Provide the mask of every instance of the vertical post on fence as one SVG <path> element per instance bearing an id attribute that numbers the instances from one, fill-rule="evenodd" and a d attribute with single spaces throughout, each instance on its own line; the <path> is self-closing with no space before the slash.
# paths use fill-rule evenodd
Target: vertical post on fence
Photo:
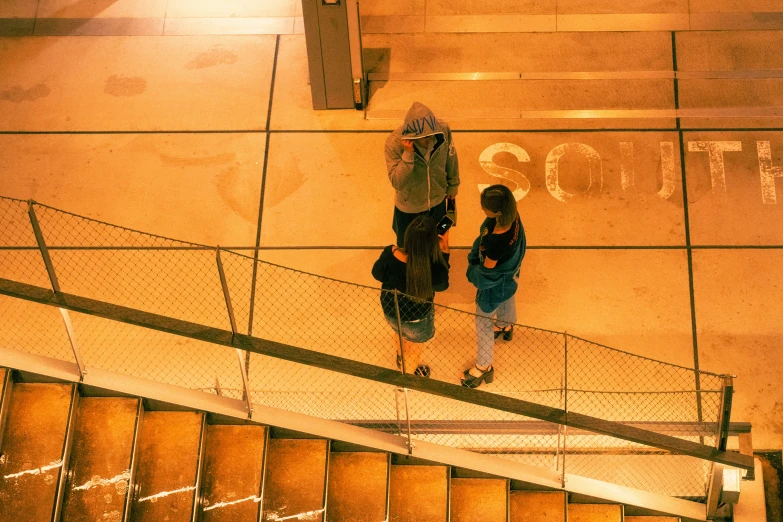
<path id="1" fill-rule="evenodd" d="M 563 465 L 561 471 L 561 486 L 565 489 L 566 480 L 565 475 L 566 471 L 567 439 L 568 417 L 568 351 L 567 332 L 564 332 L 564 373 L 563 378 L 564 396 L 563 403 L 565 414 L 565 425 L 563 425 L 563 448 L 562 452 L 563 456 Z"/>
<path id="2" fill-rule="evenodd" d="M 57 293 L 61 292 L 60 287 L 53 264 L 43 237 L 42 231 L 35 212 L 33 200 L 28 200 L 28 214 L 35 237 L 48 274 L 53 292 Z M 76 340 L 75 333 L 68 311 L 62 308 L 58 308 L 63 319 L 66 330 L 80 377 L 82 382 L 86 371 Z"/>
<path id="3" fill-rule="evenodd" d="M 719 506 L 722 487 L 723 487 L 723 474 L 724 466 L 718 463 L 712 462 L 710 468 L 706 494 L 707 498 L 706 505 L 706 519 L 711 520 L 716 518 Z"/>
<path id="4" fill-rule="evenodd" d="M 399 304 L 399 293 L 397 289 L 393 289 L 393 293 L 395 306 L 399 344 L 399 348 L 401 365 L 400 371 L 404 374 L 406 373 L 406 366 L 404 347 L 404 342 L 402 332 L 402 326 L 400 309 Z M 404 396 L 406 423 L 407 425 L 407 439 L 408 453 L 412 454 L 414 446 L 411 436 L 410 419 L 408 399 L 408 392 L 407 388 L 403 389 Z"/>
<path id="5" fill-rule="evenodd" d="M 404 387 L 405 405 L 405 412 L 407 424 L 407 438 L 408 454 L 411 455 L 415 446 L 412 440 L 411 436 L 410 415 L 409 411 L 408 394 L 408 389 Z"/>
<path id="6" fill-rule="evenodd" d="M 721 402 L 718 421 L 718 431 L 716 443 L 716 448 L 720 451 L 726 451 L 730 423 L 733 393 L 733 376 L 728 375 L 724 375 L 722 385 L 721 398 Z"/>
<path id="7" fill-rule="evenodd" d="M 560 470 L 561 443 L 563 440 L 563 425 L 559 424 L 557 426 L 557 437 L 555 461 L 555 470 L 558 471 Z M 563 394 L 564 379 L 561 374 L 561 388 L 560 392 L 561 406 L 564 406 L 564 392 Z"/>
<path id="8" fill-rule="evenodd" d="M 395 388 L 395 393 L 394 391 L 395 399 L 396 413 L 397 419 L 398 435 L 402 437 L 402 428 L 400 416 L 400 411 L 399 394 L 402 390 L 399 388 Z"/>
<path id="9" fill-rule="evenodd" d="M 219 246 L 216 250 L 216 261 L 225 302 L 230 322 L 232 333 L 232 345 L 233 343 L 233 337 L 237 332 L 237 328 L 226 277 L 220 252 Z M 243 383 L 243 399 L 247 402 L 248 419 L 252 414 L 253 410 L 247 373 L 245 366 L 245 351 L 236 348 L 239 363 L 240 371 Z"/>
<path id="10" fill-rule="evenodd" d="M 402 332 L 401 316 L 398 297 L 399 293 L 397 289 L 394 289 L 393 292 L 395 307 L 397 324 L 397 328 L 399 344 L 399 348 L 401 364 L 401 370 L 404 375 L 406 372 L 405 362 L 404 342 Z"/>

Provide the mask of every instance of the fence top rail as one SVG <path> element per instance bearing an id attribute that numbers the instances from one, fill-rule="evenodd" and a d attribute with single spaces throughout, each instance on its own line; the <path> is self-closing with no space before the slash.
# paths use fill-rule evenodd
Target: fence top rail
<path id="1" fill-rule="evenodd" d="M 19 203 L 27 203 L 31 200 L 26 200 L 10 197 L 4 196 L 0 196 L 0 199 L 7 200 Z"/>
<path id="2" fill-rule="evenodd" d="M 210 248 L 214 249 L 214 247 L 209 247 L 209 246 L 167 237 L 118 225 L 91 218 L 70 212 L 54 207 L 40 203 L 30 199 L 29 203 L 35 206 L 43 208 L 80 219 L 133 233 L 140 234 L 162 240 L 193 246 Z M 6 198 L 0 195 L 0 199 L 12 199 L 10 198 Z"/>

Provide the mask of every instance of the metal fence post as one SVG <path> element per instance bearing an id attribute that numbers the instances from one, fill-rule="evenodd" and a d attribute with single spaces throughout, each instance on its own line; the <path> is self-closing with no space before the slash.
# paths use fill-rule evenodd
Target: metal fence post
<path id="1" fill-rule="evenodd" d="M 563 406 L 565 414 L 565 418 L 566 424 L 562 426 L 563 432 L 563 446 L 562 451 L 563 459 L 563 463 L 561 471 L 561 485 L 564 489 L 566 484 L 566 479 L 565 475 L 566 471 L 566 460 L 568 416 L 568 351 L 567 332 L 564 332 L 564 361 L 563 384 L 564 389 L 563 400 Z"/>
<path id="2" fill-rule="evenodd" d="M 718 431 L 716 439 L 716 448 L 721 451 L 726 451 L 731 414 L 733 394 L 733 376 L 725 375 L 722 378 L 721 403 L 718 422 Z"/>
<path id="3" fill-rule="evenodd" d="M 407 438 L 408 454 L 412 455 L 415 445 L 412 440 L 411 435 L 410 419 L 408 399 L 408 389 L 404 387 L 405 403 L 405 410 L 407 426 Z"/>
<path id="4" fill-rule="evenodd" d="M 399 343 L 400 347 L 401 370 L 404 375 L 406 372 L 405 362 L 404 343 L 402 333 L 401 314 L 400 312 L 398 295 L 399 293 L 397 289 L 393 289 L 393 293 L 396 313 L 398 336 Z"/>
<path id="5" fill-rule="evenodd" d="M 221 285 L 230 322 L 232 333 L 232 341 L 237 332 L 237 328 L 229 291 L 220 253 L 219 246 L 216 250 L 216 262 L 219 274 Z M 243 399 L 247 402 L 248 419 L 252 414 L 253 410 L 247 373 L 245 366 L 245 351 L 236 349 L 239 362 L 240 371 L 243 383 L 244 395 Z"/>
<path id="6" fill-rule="evenodd" d="M 400 349 L 401 371 L 404 375 L 406 372 L 406 367 L 403 336 L 402 335 L 402 327 L 401 316 L 398 297 L 399 293 L 397 289 L 393 290 L 398 331 L 398 336 Z M 403 390 L 404 395 L 405 411 L 407 430 L 407 439 L 408 453 L 411 454 L 415 446 L 411 438 L 410 419 L 408 399 L 408 391 L 405 387 Z"/>
<path id="7" fill-rule="evenodd" d="M 720 500 L 721 492 L 723 484 L 723 465 L 712 461 L 711 463 L 706 494 L 707 498 L 706 505 L 706 518 L 709 520 L 716 518 Z"/>
<path id="8" fill-rule="evenodd" d="M 395 400 L 395 408 L 397 421 L 398 435 L 402 437 L 402 427 L 400 415 L 400 407 L 399 394 L 403 390 L 399 388 L 395 388 L 394 392 Z"/>
<path id="9" fill-rule="evenodd" d="M 35 211 L 33 200 L 28 200 L 28 214 L 34 234 L 46 268 L 49 277 L 53 292 L 58 293 L 61 291 L 54 267 L 46 245 L 43 236 Z M 67 309 L 59 308 L 74 356 L 80 377 L 80 381 L 83 381 L 86 369 L 77 344 L 75 334 L 69 314 Z"/>

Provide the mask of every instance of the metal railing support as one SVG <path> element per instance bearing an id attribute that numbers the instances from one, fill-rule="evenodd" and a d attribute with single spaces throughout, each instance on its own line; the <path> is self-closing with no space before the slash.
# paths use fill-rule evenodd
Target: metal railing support
<path id="1" fill-rule="evenodd" d="M 407 427 L 407 438 L 408 454 L 412 455 L 415 445 L 412 440 L 411 435 L 411 429 L 409 409 L 408 396 L 408 389 L 404 387 L 405 407 L 405 411 Z"/>
<path id="2" fill-rule="evenodd" d="M 400 309 L 399 304 L 399 293 L 397 289 L 393 290 L 398 331 L 399 347 L 401 363 L 401 369 L 402 374 L 406 374 L 406 366 L 404 346 L 404 342 L 402 332 L 402 326 Z M 411 454 L 415 446 L 412 440 L 411 435 L 410 420 L 408 400 L 408 388 L 403 388 L 404 397 L 405 413 L 407 429 L 407 439 L 408 453 Z"/>
<path id="3" fill-rule="evenodd" d="M 399 436 L 402 436 L 402 427 L 400 415 L 400 405 L 399 396 L 402 391 L 403 390 L 399 388 L 395 388 L 394 392 L 395 398 L 395 406 L 397 425 L 397 431 Z"/>
<path id="4" fill-rule="evenodd" d="M 398 297 L 399 293 L 397 289 L 394 289 L 393 291 L 396 315 L 399 345 L 400 356 L 401 360 L 401 371 L 404 375 L 406 372 L 406 366 L 404 346 L 404 342 L 402 332 L 401 315 L 399 305 L 399 301 Z"/>
<path id="5" fill-rule="evenodd" d="M 706 507 L 706 519 L 711 520 L 716 518 L 719 505 L 720 497 L 723 484 L 723 471 L 724 467 L 721 463 L 712 462 L 710 468 L 710 472 L 706 494 L 707 498 Z"/>
<path id="6" fill-rule="evenodd" d="M 216 250 L 216 262 L 219 274 L 221 285 L 230 322 L 232 334 L 232 338 L 236 336 L 237 330 L 236 321 L 231 302 L 229 290 L 220 253 L 219 246 Z M 236 349 L 239 362 L 239 366 L 244 388 L 243 397 L 247 404 L 248 418 L 252 415 L 253 407 L 250 392 L 248 374 L 245 366 L 246 358 L 246 353 L 244 350 Z"/>
<path id="7" fill-rule="evenodd" d="M 716 441 L 716 448 L 721 451 L 726 451 L 729 432 L 733 394 L 733 376 L 725 375 L 722 378 L 721 403 L 718 424 L 718 431 Z"/>
<path id="8" fill-rule="evenodd" d="M 28 200 L 28 214 L 34 234 L 48 274 L 53 292 L 56 294 L 61 292 L 59 282 L 47 247 L 35 212 L 33 200 Z M 70 343 L 81 381 L 83 381 L 86 369 L 77 344 L 75 334 L 69 314 L 68 310 L 62 308 L 58 308 L 63 319 L 68 338 Z"/>
<path id="9" fill-rule="evenodd" d="M 556 445 L 555 466 L 555 470 L 559 471 L 561 467 L 560 465 L 561 451 L 561 443 L 563 440 L 562 425 L 558 424 L 557 427 L 557 441 Z M 560 403 L 562 407 L 564 404 L 564 376 L 561 375 Z"/>
<path id="10" fill-rule="evenodd" d="M 567 331 L 563 333 L 564 343 L 564 361 L 563 384 L 564 391 L 563 398 L 563 409 L 565 413 L 566 424 L 568 420 L 568 344 L 567 340 L 568 336 Z M 561 482 L 562 487 L 565 488 L 566 484 L 566 466 L 567 444 L 567 424 L 562 425 L 563 436 L 562 455 Z"/>
<path id="11" fill-rule="evenodd" d="M 266 356 L 386 384 L 401 388 L 408 388 L 423 392 L 551 423 L 565 425 L 578 429 L 672 452 L 721 463 L 743 469 L 754 469 L 753 457 L 730 451 L 723 452 L 711 447 L 674 436 L 654 432 L 633 424 L 627 424 L 570 411 L 566 419 L 565 410 L 480 390 L 473 390 L 457 384 L 389 371 L 388 366 L 378 366 L 360 361 L 237 333 L 140 310 L 66 293 L 55 293 L 48 289 L 0 277 L 0 294 L 100 317 L 214 344 L 236 348 Z"/>

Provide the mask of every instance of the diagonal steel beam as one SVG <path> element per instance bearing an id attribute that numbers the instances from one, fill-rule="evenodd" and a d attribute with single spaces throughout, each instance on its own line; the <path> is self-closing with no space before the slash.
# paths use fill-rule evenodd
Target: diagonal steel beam
<path id="1" fill-rule="evenodd" d="M 0 294 L 83 313 L 215 344 L 232 347 L 281 359 L 427 393 L 588 431 L 681 454 L 749 470 L 754 466 L 753 458 L 733 451 L 721 451 L 716 448 L 620 423 L 571 412 L 538 404 L 449 383 L 402 374 L 398 371 L 344 358 L 228 331 L 65 293 L 55 293 L 48 289 L 0 278 Z"/>

